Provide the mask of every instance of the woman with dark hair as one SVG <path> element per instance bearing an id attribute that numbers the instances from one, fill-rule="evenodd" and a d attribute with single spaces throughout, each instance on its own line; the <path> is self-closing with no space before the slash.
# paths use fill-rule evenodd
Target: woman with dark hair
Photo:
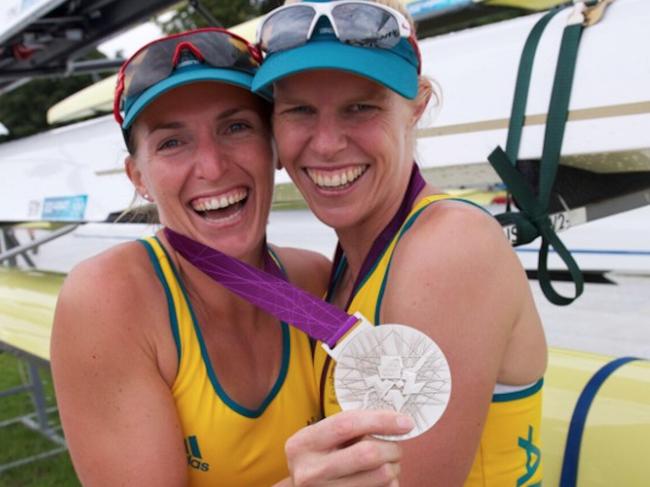
<path id="1" fill-rule="evenodd" d="M 117 246 L 78 265 L 67 278 L 58 301 L 52 339 L 52 365 L 61 418 L 75 468 L 83 485 L 181 486 L 186 485 L 267 486 L 284 480 L 289 473 L 284 448 L 287 439 L 320 418 L 309 336 L 245 301 L 197 269 L 171 246 L 164 230 L 149 238 Z M 156 205 L 161 225 L 248 264 L 277 275 L 319 296 L 324 291 L 328 261 L 314 253 L 266 245 L 265 232 L 271 203 L 274 165 L 270 137 L 268 93 L 252 94 L 250 86 L 260 58 L 256 48 L 224 29 L 202 29 L 160 39 L 141 48 L 121 69 L 115 99 L 115 113 L 130 150 L 124 167 L 138 194 Z M 396 422 L 397 414 L 378 413 L 330 440 L 338 446 L 371 430 L 390 434 L 409 430 Z M 398 460 L 399 449 L 386 441 L 371 444 L 377 466 Z M 306 432 L 343 431 L 347 419 L 343 415 Z"/>

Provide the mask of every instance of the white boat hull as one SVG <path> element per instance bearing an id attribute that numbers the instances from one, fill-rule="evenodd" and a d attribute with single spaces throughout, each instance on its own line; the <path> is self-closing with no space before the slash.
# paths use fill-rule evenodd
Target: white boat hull
<path id="1" fill-rule="evenodd" d="M 418 159 L 425 168 L 435 168 L 451 178 L 432 178 L 441 187 L 478 184 L 499 181 L 486 163 L 486 157 L 496 146 L 505 144 L 507 124 L 521 49 L 539 14 L 421 41 L 425 72 L 442 86 L 443 105 L 437 117 L 427 116 L 418 141 Z M 608 9 L 603 21 L 585 30 L 581 45 L 563 150 L 564 162 L 598 172 L 650 171 L 650 56 L 646 53 L 650 40 L 650 3 L 646 0 L 616 0 Z M 101 222 L 129 207 L 135 193 L 124 172 L 123 161 L 127 154 L 119 128 L 110 115 L 0 145 L 0 222 L 39 221 L 43 220 Z M 650 210 L 646 208 L 569 230 L 562 237 L 583 269 L 632 271 L 650 273 L 650 232 L 646 231 Z M 520 156 L 525 159 L 540 158 L 543 134 L 542 120 L 548 105 L 560 37 L 568 15 L 568 10 L 556 15 L 541 40 L 533 73 L 528 108 L 528 125 L 524 131 Z M 517 250 L 527 269 L 536 269 L 536 257 L 535 244 Z M 65 238 L 79 238 L 93 227 L 85 227 Z M 551 255 L 550 268 L 561 269 L 562 263 Z M 275 182 L 288 182 L 286 173 L 280 172 Z M 100 241 L 106 243 L 111 237 L 101 230 Z M 142 234 L 140 230 L 130 231 L 123 227 L 133 238 Z M 118 233 L 113 241 L 122 240 Z"/>
<path id="2" fill-rule="evenodd" d="M 562 149 L 563 163 L 598 172 L 650 171 L 650 58 L 646 47 L 650 45 L 650 3 L 646 0 L 616 0 L 609 6 L 600 22 L 583 30 L 571 97 L 569 121 L 567 125 Z M 531 29 L 543 14 L 537 14 L 421 41 L 424 74 L 436 81 L 442 89 L 442 107 L 422 126 L 418 143 L 419 160 L 425 167 L 487 163 L 487 157 L 498 144 L 504 147 L 521 51 Z M 539 159 L 542 151 L 545 119 L 548 108 L 562 32 L 572 9 L 568 8 L 556 15 L 549 23 L 540 41 L 532 74 L 527 110 L 526 127 L 523 132 L 520 159 Z"/>
<path id="3" fill-rule="evenodd" d="M 647 229 L 650 221 L 650 206 L 569 229 L 561 237 L 583 271 L 603 273 L 612 272 L 650 276 L 650 233 Z M 157 229 L 156 225 L 133 224 L 86 224 L 73 232 L 41 247 L 36 255 L 28 254 L 39 269 L 67 272 L 78 262 L 117 244 L 149 235 Z M 336 239 L 334 232 L 316 219 L 308 210 L 272 211 L 268 229 L 269 242 L 282 246 L 295 246 L 319 252 L 328 257 L 333 255 Z M 524 267 L 529 270 L 537 270 L 537 252 L 539 240 L 532 244 L 516 248 L 517 253 Z M 33 232 L 31 238 L 27 229 L 16 229 L 16 235 L 22 244 L 28 243 L 30 239 L 44 235 L 43 231 Z M 562 270 L 565 266 L 552 252 L 549 259 L 549 269 Z M 503 209 L 492 207 L 496 212 Z"/>

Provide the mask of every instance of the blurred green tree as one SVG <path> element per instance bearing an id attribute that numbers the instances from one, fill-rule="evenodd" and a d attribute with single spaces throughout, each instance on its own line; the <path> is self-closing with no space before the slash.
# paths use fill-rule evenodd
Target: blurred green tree
<path id="1" fill-rule="evenodd" d="M 57 78 L 47 78 L 34 79 L 14 90 L 0 96 L 0 121 L 8 129 L 9 133 L 0 137 L 1 142 L 23 137 L 34 134 L 49 128 L 46 118 L 47 110 L 52 106 L 63 99 L 92 84 L 100 78 L 112 74 L 106 73 L 96 77 L 89 75 L 82 75 Z M 97 59 L 106 57 L 100 52 L 96 50 L 85 58 L 88 59 Z"/>
<path id="2" fill-rule="evenodd" d="M 36 79 L 0 97 L 0 121 L 9 129 L 9 134 L 0 136 L 0 142 L 27 136 L 50 128 L 46 121 L 46 112 L 55 103 L 97 81 L 89 75 L 62 78 Z M 200 5 L 223 26 L 229 27 L 263 14 L 282 4 L 284 0 L 200 0 Z M 164 33 L 169 34 L 210 25 L 209 21 L 188 0 L 180 3 L 160 19 L 154 20 Z M 98 50 L 87 57 L 93 59 L 104 56 Z"/>
<path id="3" fill-rule="evenodd" d="M 230 27 L 265 13 L 282 4 L 284 0 L 200 0 L 199 4 L 224 27 Z M 163 16 L 163 20 L 158 20 L 157 23 L 165 34 L 170 34 L 180 32 L 184 30 L 210 26 L 209 21 L 189 2 L 184 2 L 173 9 L 171 17 Z"/>

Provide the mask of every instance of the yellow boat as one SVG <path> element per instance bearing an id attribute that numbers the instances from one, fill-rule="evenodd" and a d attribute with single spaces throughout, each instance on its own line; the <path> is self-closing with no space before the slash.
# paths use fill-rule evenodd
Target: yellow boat
<path id="1" fill-rule="evenodd" d="M 622 360 L 611 357 L 560 349 L 550 349 L 549 367 L 545 377 L 542 435 L 542 453 L 544 473 L 544 485 L 613 486 L 646 486 L 650 475 L 650 463 L 647 456 L 650 451 L 650 361 L 628 361 L 616 368 Z M 0 267 L 0 347 L 21 351 L 22 355 L 41 361 L 49 361 L 49 339 L 56 298 L 65 274 Z M 560 482 L 562 472 L 570 480 L 573 471 L 578 483 Z M 598 387 L 598 379 L 603 379 L 602 386 Z"/>

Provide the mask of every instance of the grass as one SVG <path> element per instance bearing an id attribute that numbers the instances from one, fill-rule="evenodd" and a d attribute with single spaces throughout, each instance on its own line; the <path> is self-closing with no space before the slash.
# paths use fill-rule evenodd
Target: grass
<path id="1" fill-rule="evenodd" d="M 66 451 L 45 459 L 38 460 L 0 473 L 0 487 L 75 487 L 80 485 L 72 467 L 69 455 Z M 19 422 L 0 428 L 0 464 L 17 460 L 25 456 L 38 454 L 56 446 L 41 435 L 29 429 Z M 0 352 L 0 391 L 19 386 L 27 381 L 28 376 L 26 367 L 22 361 L 8 353 Z M 29 393 L 23 393 L 0 398 L 0 422 L 22 415 L 34 412 L 34 407 Z M 55 402 L 50 371 L 42 369 L 41 376 L 48 406 L 54 406 Z M 55 426 L 59 424 L 57 415 L 53 414 L 50 419 Z"/>

